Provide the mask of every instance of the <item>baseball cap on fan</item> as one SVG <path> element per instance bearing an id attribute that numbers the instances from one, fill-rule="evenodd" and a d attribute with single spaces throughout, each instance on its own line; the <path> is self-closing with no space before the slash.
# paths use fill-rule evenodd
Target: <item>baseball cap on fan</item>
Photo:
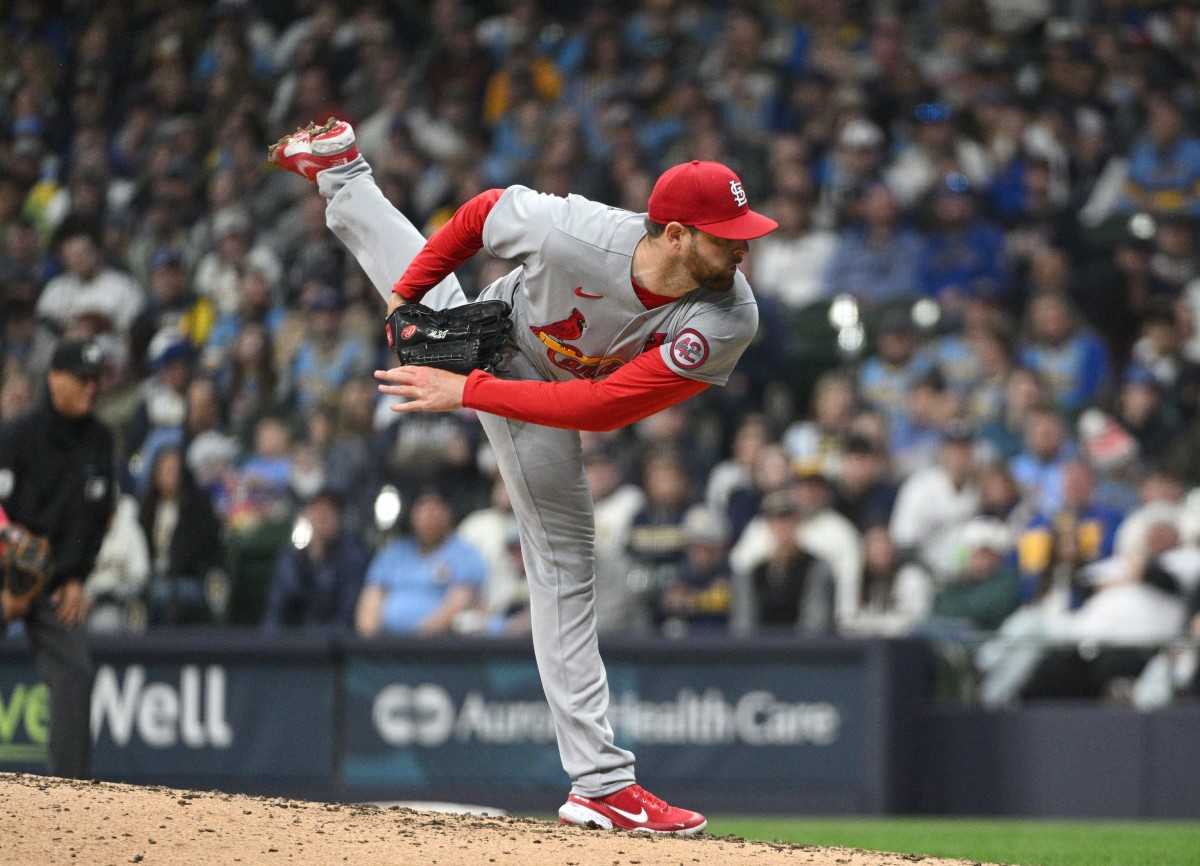
<path id="1" fill-rule="evenodd" d="M 50 366 L 52 370 L 67 372 L 81 378 L 92 378 L 99 377 L 103 370 L 104 353 L 99 343 L 93 340 L 63 339 L 58 343 L 53 354 Z"/>
<path id="2" fill-rule="evenodd" d="M 658 179 L 649 198 L 648 215 L 652 221 L 662 224 L 677 222 L 720 238 L 731 240 L 750 240 L 767 234 L 779 226 L 775 221 L 750 209 L 742 183 L 735 173 L 721 163 L 694 160 L 668 169 Z"/>

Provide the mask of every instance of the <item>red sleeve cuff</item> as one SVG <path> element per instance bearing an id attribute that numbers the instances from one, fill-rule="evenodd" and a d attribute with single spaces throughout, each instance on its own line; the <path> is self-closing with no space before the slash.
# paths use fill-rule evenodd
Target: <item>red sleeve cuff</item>
<path id="1" fill-rule="evenodd" d="M 603 380 L 574 380 L 555 382 L 502 380 L 476 369 L 468 376 L 463 395 L 463 406 L 517 420 L 552 427 L 600 432 L 614 430 L 640 420 L 705 390 L 709 384 L 681 377 L 668 368 L 657 351 L 648 351 Z"/>

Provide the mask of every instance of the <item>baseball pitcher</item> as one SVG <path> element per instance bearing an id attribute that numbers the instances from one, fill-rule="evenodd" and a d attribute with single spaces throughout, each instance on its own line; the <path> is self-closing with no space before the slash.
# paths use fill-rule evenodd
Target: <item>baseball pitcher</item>
<path id="1" fill-rule="evenodd" d="M 332 119 L 286 136 L 269 150 L 272 163 L 314 181 L 327 201 L 327 225 L 350 249 L 388 305 L 388 339 L 402 363 L 376 375 L 380 392 L 406 399 L 392 407 L 396 412 L 478 410 L 517 517 L 530 588 L 533 639 L 540 678 L 554 718 L 561 761 L 573 784 L 559 815 L 564 823 L 683 835 L 701 832 L 707 821 L 697 812 L 670 806 L 635 783 L 634 755 L 616 745 L 606 717 L 609 693 L 595 628 L 592 502 L 583 471 L 579 430 L 611 430 L 630 424 L 726 380 L 757 330 L 757 307 L 739 266 L 752 240 L 776 229 L 776 222 L 751 210 L 738 176 L 722 164 L 696 161 L 672 167 L 658 179 L 644 216 L 572 196 L 561 198 L 518 186 L 484 192 L 465 204 L 429 241 L 378 191 L 348 123 Z M 453 310 L 467 301 L 452 272 L 480 249 L 521 264 L 481 292 L 480 302 L 501 305 L 511 322 L 498 349 Z M 441 335 L 454 342 L 444 353 L 425 349 Z M 421 317 L 442 310 L 442 318 L 429 322 Z M 418 339 L 415 351 L 404 341 Z"/>

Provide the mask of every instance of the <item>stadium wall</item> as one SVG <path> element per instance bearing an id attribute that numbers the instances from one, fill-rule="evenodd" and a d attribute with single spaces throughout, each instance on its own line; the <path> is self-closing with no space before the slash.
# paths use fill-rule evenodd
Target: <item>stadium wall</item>
<path id="1" fill-rule="evenodd" d="M 928 701 L 934 671 L 929 650 L 919 641 L 736 639 L 716 637 L 675 641 L 606 641 L 603 646 L 612 698 L 611 719 L 618 742 L 636 751 L 640 775 L 669 799 L 701 803 L 712 812 L 834 814 L 993 814 L 1128 817 L 1198 817 L 1200 810 L 1200 747 L 1195 737 L 1200 708 L 1181 706 L 1147 714 L 1111 707 L 1071 705 L 993 713 L 936 706 Z M 363 640 L 325 635 L 180 631 L 93 642 L 98 675 L 93 693 L 94 775 L 106 780 L 342 801 L 442 800 L 516 810 L 553 811 L 567 787 L 529 644 L 503 640 Z M 46 751 L 46 696 L 20 640 L 0 644 L 0 770 L 40 772 Z"/>

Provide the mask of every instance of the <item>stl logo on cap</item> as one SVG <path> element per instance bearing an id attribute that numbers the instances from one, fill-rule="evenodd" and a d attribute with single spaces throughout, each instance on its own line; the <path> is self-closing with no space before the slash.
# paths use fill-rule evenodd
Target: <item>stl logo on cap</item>
<path id="1" fill-rule="evenodd" d="M 730 240 L 748 240 L 760 237 L 779 227 L 774 220 L 749 209 L 747 193 L 741 180 L 729 167 L 717 162 L 694 160 L 668 169 L 657 180 L 648 201 L 648 214 L 651 220 L 662 225 L 674 222 L 701 230 L 715 237 Z"/>
<path id="2" fill-rule="evenodd" d="M 737 207 L 742 207 L 748 205 L 748 198 L 740 181 L 738 180 L 732 180 L 730 183 L 730 189 Z"/>

